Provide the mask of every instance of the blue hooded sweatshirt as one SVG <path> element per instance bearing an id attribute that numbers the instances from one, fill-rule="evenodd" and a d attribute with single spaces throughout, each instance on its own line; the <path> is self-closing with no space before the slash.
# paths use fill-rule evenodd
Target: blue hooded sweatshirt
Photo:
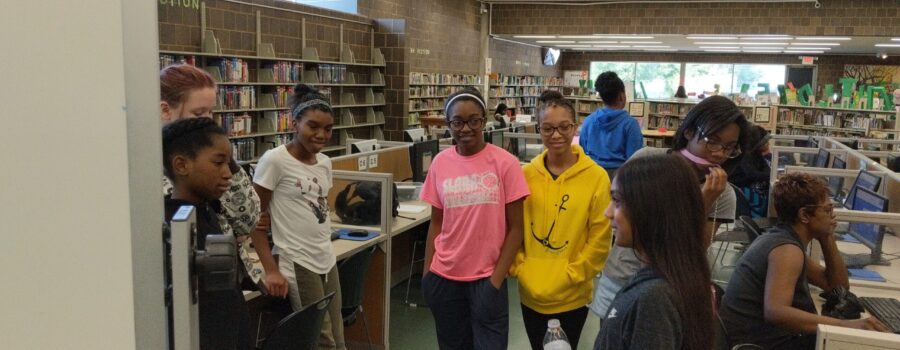
<path id="1" fill-rule="evenodd" d="M 639 123 L 624 110 L 618 109 L 603 108 L 597 110 L 588 116 L 582 126 L 579 138 L 579 143 L 589 157 L 606 170 L 612 170 L 620 167 L 638 150 L 643 147 L 643 139 Z"/>

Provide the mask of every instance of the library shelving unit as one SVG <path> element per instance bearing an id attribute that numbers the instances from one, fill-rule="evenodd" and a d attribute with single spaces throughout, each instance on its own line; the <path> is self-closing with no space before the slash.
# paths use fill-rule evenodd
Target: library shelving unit
<path id="1" fill-rule="evenodd" d="M 160 67 L 175 63 L 185 63 L 192 64 L 207 71 L 217 83 L 217 104 L 212 117 L 228 132 L 235 151 L 235 159 L 245 162 L 254 162 L 267 150 L 288 142 L 292 138 L 291 121 L 291 112 L 287 106 L 287 100 L 296 84 L 304 83 L 315 87 L 330 100 L 335 111 L 335 123 L 332 138 L 322 152 L 334 154 L 345 152 L 347 139 L 356 138 L 374 138 L 383 140 L 384 112 L 385 101 L 384 90 L 384 57 L 378 48 L 372 48 L 372 62 L 356 62 L 349 47 L 345 45 L 339 61 L 319 60 L 317 49 L 309 47 L 303 48 L 302 59 L 277 58 L 270 50 L 268 55 L 254 56 L 196 52 L 160 51 Z"/>
<path id="2" fill-rule="evenodd" d="M 443 103 L 450 94 L 467 87 L 473 87 L 481 91 L 483 83 L 481 76 L 465 74 L 450 74 L 430 73 L 410 72 L 409 77 L 409 86 L 408 115 L 407 126 L 420 126 L 420 118 L 427 117 L 439 117 L 443 115 Z"/>
<path id="3" fill-rule="evenodd" d="M 892 110 L 887 111 L 860 109 L 851 109 L 828 107 L 787 105 L 776 105 L 777 127 L 777 134 L 788 135 L 805 135 L 862 138 L 885 139 L 897 139 L 900 132 L 897 121 L 897 112 Z"/>
<path id="4" fill-rule="evenodd" d="M 535 115 L 538 97 L 545 90 L 552 90 L 561 91 L 563 88 L 561 79 L 557 77 L 548 77 L 528 75 L 516 76 L 509 76 L 498 74 L 493 74 L 490 79 L 488 95 L 488 106 L 490 111 L 495 110 L 497 105 L 501 103 L 506 104 L 507 108 L 516 109 L 517 114 Z"/>
<path id="5" fill-rule="evenodd" d="M 641 119 L 645 142 L 648 146 L 659 147 L 666 147 L 685 118 L 689 110 L 701 100 L 693 99 L 645 99 L 629 103 L 632 115 Z M 738 107 L 750 121 L 754 121 L 757 111 L 765 115 L 765 119 L 761 117 L 757 121 L 766 128 L 769 124 L 770 106 L 737 105 Z M 635 103 L 643 103 L 640 113 L 636 111 Z"/>
<path id="6" fill-rule="evenodd" d="M 577 119 L 579 124 L 583 122 L 585 118 L 596 110 L 604 107 L 604 103 L 599 97 L 579 96 L 564 96 L 566 99 L 571 101 L 576 113 Z"/>

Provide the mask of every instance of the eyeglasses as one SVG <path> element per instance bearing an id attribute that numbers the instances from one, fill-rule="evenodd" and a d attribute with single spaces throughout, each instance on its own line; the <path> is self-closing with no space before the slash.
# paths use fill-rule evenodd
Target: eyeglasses
<path id="1" fill-rule="evenodd" d="M 565 135 L 573 131 L 575 126 L 574 124 L 570 124 L 566 123 L 568 124 L 564 124 L 557 126 L 541 125 L 539 129 L 541 135 L 546 136 L 552 136 L 558 130 L 561 135 Z"/>
<path id="2" fill-rule="evenodd" d="M 720 152 L 724 151 L 728 158 L 735 158 L 739 156 L 742 152 L 738 144 L 727 146 L 715 141 L 710 140 L 707 136 L 702 136 L 702 134 L 700 139 L 705 145 L 708 151 L 713 152 Z"/>
<path id="3" fill-rule="evenodd" d="M 832 215 L 834 210 L 834 205 L 830 203 L 829 204 L 811 205 L 807 205 L 803 207 L 811 208 L 815 208 L 822 207 L 825 213 L 829 215 Z"/>
<path id="4" fill-rule="evenodd" d="M 482 127 L 485 120 L 484 118 L 474 118 L 467 121 L 457 120 L 453 120 L 449 122 L 449 125 L 452 130 L 456 131 L 463 130 L 464 125 L 468 125 L 472 129 L 476 129 Z"/>

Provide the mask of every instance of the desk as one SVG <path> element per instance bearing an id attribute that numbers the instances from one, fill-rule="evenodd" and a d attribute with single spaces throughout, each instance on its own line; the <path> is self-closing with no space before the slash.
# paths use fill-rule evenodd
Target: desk
<path id="1" fill-rule="evenodd" d="M 878 282 L 850 279 L 850 283 L 851 287 L 861 287 L 883 289 L 893 290 L 894 296 L 900 296 L 900 258 L 889 262 L 889 266 L 873 265 L 866 266 L 867 269 L 879 272 L 888 282 Z M 894 235 L 886 234 L 883 241 L 882 249 L 883 253 L 900 253 L 900 238 Z M 838 241 L 838 250 L 844 253 L 850 254 L 861 253 L 871 253 L 869 249 L 861 244 Z M 883 255 L 884 260 L 894 258 L 891 256 Z"/>
<path id="2" fill-rule="evenodd" d="M 660 132 L 660 131 L 654 129 L 654 130 L 653 130 L 646 129 L 642 130 L 642 136 L 647 137 L 672 137 L 675 135 L 675 131 L 671 130 L 668 130 L 664 132 Z"/>

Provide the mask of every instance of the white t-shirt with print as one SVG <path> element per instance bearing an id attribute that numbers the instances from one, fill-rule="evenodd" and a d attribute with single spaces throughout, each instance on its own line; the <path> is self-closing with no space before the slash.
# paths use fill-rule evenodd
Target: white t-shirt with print
<path id="1" fill-rule="evenodd" d="M 254 183 L 273 191 L 269 209 L 274 243 L 283 259 L 288 259 L 317 274 L 326 274 L 335 264 L 336 260 L 330 238 L 331 230 L 327 197 L 332 185 L 332 166 L 330 158 L 320 153 L 316 155 L 317 165 L 306 165 L 292 156 L 284 144 L 265 153 L 259 160 L 254 176 Z"/>

